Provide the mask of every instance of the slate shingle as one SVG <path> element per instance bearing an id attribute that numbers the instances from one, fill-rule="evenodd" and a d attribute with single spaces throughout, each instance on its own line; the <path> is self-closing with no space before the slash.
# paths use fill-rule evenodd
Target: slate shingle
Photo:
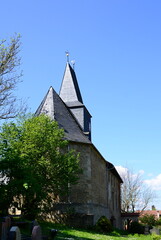
<path id="1" fill-rule="evenodd" d="M 35 114 L 37 116 L 44 113 L 45 114 L 51 117 L 51 119 L 56 120 L 61 128 L 63 128 L 65 132 L 65 136 L 67 140 L 76 142 L 87 143 L 91 144 L 91 141 L 85 135 L 81 129 L 75 118 L 70 111 L 66 105 L 52 87 L 51 86 L 47 93 L 37 110 Z"/>

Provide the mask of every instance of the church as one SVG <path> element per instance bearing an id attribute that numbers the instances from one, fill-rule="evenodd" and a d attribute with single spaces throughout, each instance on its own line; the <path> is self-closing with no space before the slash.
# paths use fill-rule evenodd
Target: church
<path id="1" fill-rule="evenodd" d="M 121 216 L 120 193 L 120 189 L 122 182 L 122 180 L 113 164 L 107 161 L 104 158 L 92 142 L 91 137 L 91 115 L 83 102 L 82 96 L 79 87 L 75 71 L 67 60 L 64 74 L 61 85 L 60 92 L 58 95 L 52 87 L 50 87 L 46 95 L 42 101 L 36 112 L 37 116 L 43 113 L 48 115 L 54 120 L 58 122 L 60 128 L 63 128 L 65 133 L 65 137 L 69 142 L 69 148 L 74 150 L 80 153 L 80 165 L 83 171 L 77 184 L 72 186 L 69 198 L 67 202 L 61 202 L 57 205 L 58 209 L 65 212 L 71 206 L 75 213 L 76 213 L 83 217 L 83 222 L 89 225 L 94 225 L 101 216 L 105 216 L 110 220 L 114 227 L 121 228 Z"/>

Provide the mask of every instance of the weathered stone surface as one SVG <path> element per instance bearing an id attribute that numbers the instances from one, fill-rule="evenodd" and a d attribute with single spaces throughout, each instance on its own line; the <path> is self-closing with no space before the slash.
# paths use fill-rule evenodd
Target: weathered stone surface
<path id="1" fill-rule="evenodd" d="M 5 216 L 6 227 L 7 225 L 8 231 L 10 229 L 11 225 L 11 218 L 7 216 L 6 218 Z"/>
<path id="2" fill-rule="evenodd" d="M 31 222 L 31 228 L 30 229 L 32 234 L 33 229 L 35 226 L 39 226 L 38 222 L 35 220 Z"/>
<path id="3" fill-rule="evenodd" d="M 31 239 L 34 240 L 42 240 L 42 236 L 41 227 L 39 226 L 34 226 L 34 227 L 32 231 Z"/>
<path id="4" fill-rule="evenodd" d="M 2 222 L 1 236 L 1 239 L 3 240 L 7 240 L 8 230 L 8 228 L 6 222 Z"/>
<path id="5" fill-rule="evenodd" d="M 20 229 L 16 226 L 14 226 L 10 229 L 9 234 L 9 240 L 21 240 L 21 236 Z"/>
<path id="6" fill-rule="evenodd" d="M 150 231 L 151 235 L 152 234 L 160 235 L 160 231 L 159 228 L 155 227 L 153 227 Z"/>

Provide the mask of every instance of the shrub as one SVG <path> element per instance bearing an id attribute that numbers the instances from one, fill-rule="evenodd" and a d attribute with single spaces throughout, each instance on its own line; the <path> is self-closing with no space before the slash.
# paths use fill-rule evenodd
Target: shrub
<path id="1" fill-rule="evenodd" d="M 105 216 L 101 216 L 103 217 L 100 217 L 96 224 L 96 230 L 101 232 L 108 233 L 112 231 L 113 229 L 112 225 L 109 219 L 108 220 Z"/>
<path id="2" fill-rule="evenodd" d="M 160 235 L 152 234 L 152 239 L 155 240 L 160 240 L 161 239 Z"/>
<path id="3" fill-rule="evenodd" d="M 160 217 L 157 221 L 156 219 L 155 225 L 157 225 L 161 226 L 161 219 Z"/>
<path id="4" fill-rule="evenodd" d="M 133 233 L 143 234 L 144 233 L 144 229 L 143 225 L 138 222 L 135 222 L 135 221 L 131 223 L 129 230 L 129 232 L 135 234 Z"/>
<path id="5" fill-rule="evenodd" d="M 142 222 L 140 223 L 143 223 L 149 225 L 151 227 L 156 225 L 156 223 L 155 216 L 151 214 L 144 214 L 143 216 L 138 219 Z"/>

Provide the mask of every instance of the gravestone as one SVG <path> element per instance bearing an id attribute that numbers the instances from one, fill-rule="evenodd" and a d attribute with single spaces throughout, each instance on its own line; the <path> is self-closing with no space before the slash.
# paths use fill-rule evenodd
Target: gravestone
<path id="1" fill-rule="evenodd" d="M 31 226 L 30 230 L 31 228 L 31 235 L 33 230 L 33 229 L 35 226 L 39 226 L 38 222 L 35 220 L 33 222 L 32 220 Z"/>
<path id="2" fill-rule="evenodd" d="M 2 230 L 2 222 L 0 222 L 0 238 L 1 240 Z"/>
<path id="3" fill-rule="evenodd" d="M 160 235 L 160 230 L 158 228 L 154 227 L 150 230 L 151 235 L 152 234 Z"/>
<path id="4" fill-rule="evenodd" d="M 4 222 L 6 221 L 2 222 L 1 235 L 1 240 L 7 240 L 8 234 L 8 228 L 6 222 Z"/>
<path id="5" fill-rule="evenodd" d="M 11 218 L 9 217 L 5 217 L 4 220 L 1 225 L 1 240 L 7 240 L 9 232 L 11 225 Z"/>
<path id="6" fill-rule="evenodd" d="M 5 217 L 5 221 L 8 229 L 9 230 L 11 226 L 11 218 L 9 217 Z"/>
<path id="7" fill-rule="evenodd" d="M 13 226 L 10 230 L 9 233 L 9 238 L 7 239 L 12 240 L 21 240 L 21 235 L 20 230 L 17 226 Z"/>
<path id="8" fill-rule="evenodd" d="M 38 224 L 38 226 L 34 226 L 33 230 L 32 231 L 31 240 L 42 240 L 42 235 L 41 228 Z"/>
<path id="9" fill-rule="evenodd" d="M 145 226 L 144 230 L 144 234 L 147 235 L 149 234 L 149 226 Z"/>

